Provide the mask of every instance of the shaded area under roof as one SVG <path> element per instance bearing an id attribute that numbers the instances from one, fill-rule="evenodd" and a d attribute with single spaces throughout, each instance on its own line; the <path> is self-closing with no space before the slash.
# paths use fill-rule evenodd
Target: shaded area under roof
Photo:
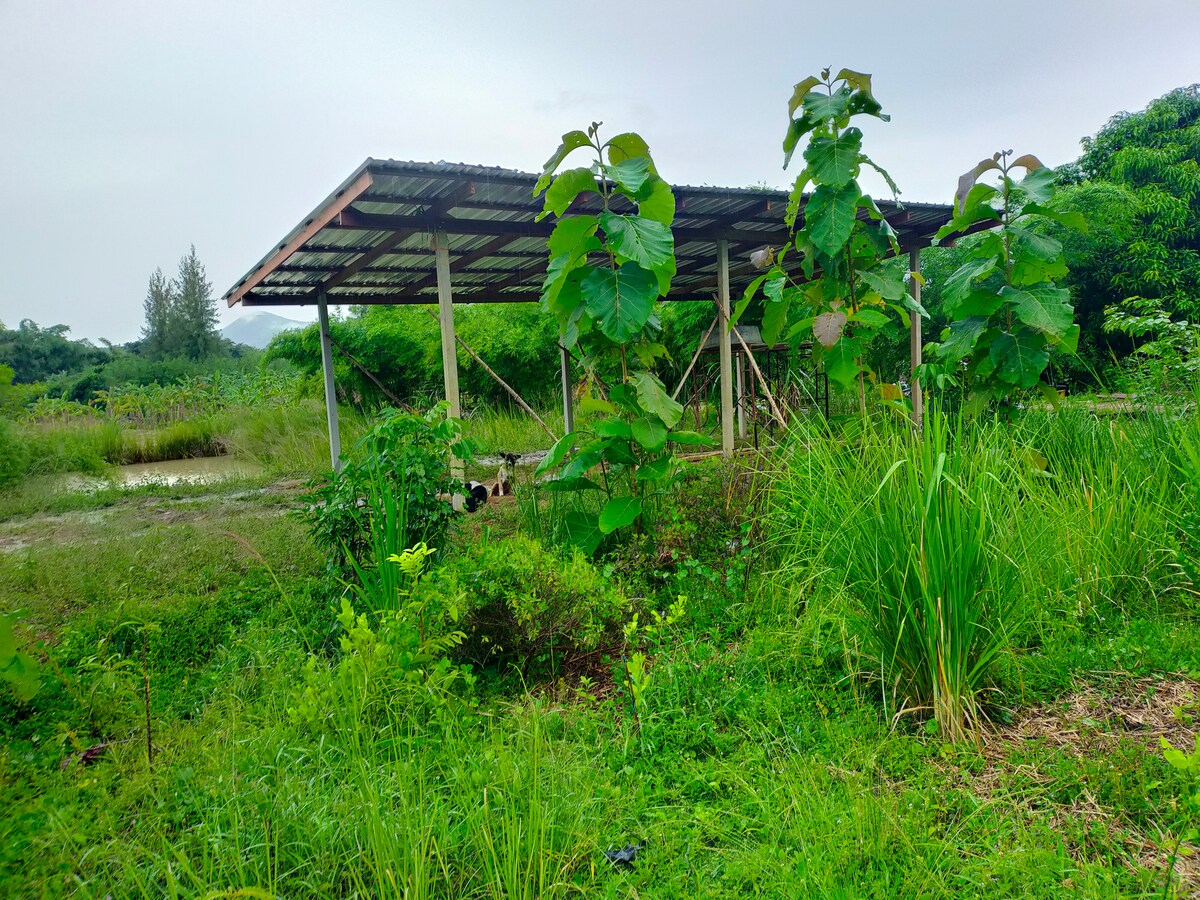
<path id="1" fill-rule="evenodd" d="M 322 288 L 331 304 L 436 304 L 437 280 L 432 242 L 441 231 L 448 245 L 455 303 L 538 301 L 547 261 L 546 241 L 554 221 L 535 222 L 543 203 L 531 195 L 538 176 L 509 169 L 468 165 L 367 159 L 324 201 L 224 295 L 229 306 L 290 306 L 316 303 Z M 668 300 L 710 300 L 716 285 L 716 241 L 729 240 L 731 293 L 736 297 L 758 272 L 749 262 L 750 253 L 766 246 L 780 247 L 789 239 L 784 218 L 788 195 L 785 191 L 738 188 L 676 186 L 675 246 L 678 269 Z M 903 251 L 929 246 L 936 231 L 951 219 L 951 206 L 941 204 L 878 202 L 879 208 L 898 234 Z M 574 204 L 569 212 L 597 212 L 601 198 L 589 193 Z"/>

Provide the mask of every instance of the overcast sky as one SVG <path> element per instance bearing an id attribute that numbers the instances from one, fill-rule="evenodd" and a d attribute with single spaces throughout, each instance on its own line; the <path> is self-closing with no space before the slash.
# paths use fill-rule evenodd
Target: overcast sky
<path id="1" fill-rule="evenodd" d="M 0 321 L 70 325 L 72 336 L 126 341 L 138 336 L 148 275 L 158 266 L 170 274 L 193 242 L 219 296 L 368 156 L 538 169 L 563 132 L 601 119 L 612 131 L 637 130 L 648 139 L 661 172 L 673 183 L 784 186 L 780 147 L 792 83 L 828 64 L 874 73 L 875 92 L 893 121 L 867 128 L 866 148 L 898 181 L 905 200 L 948 201 L 958 174 L 999 148 L 1034 153 L 1053 166 L 1078 156 L 1079 142 L 1119 110 L 1140 108 L 1172 88 L 1200 80 L 1200 2 L 1196 0 L 1015 0 L 1001 4 L 865 0 L 849 3 L 642 0 L 636 3 L 507 2 L 469 3 L 152 0 L 0 0 Z"/>

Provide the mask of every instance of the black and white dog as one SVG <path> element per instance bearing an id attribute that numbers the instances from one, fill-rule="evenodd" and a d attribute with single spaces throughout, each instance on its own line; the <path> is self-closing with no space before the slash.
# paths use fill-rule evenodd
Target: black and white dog
<path id="1" fill-rule="evenodd" d="M 463 501 L 466 512 L 475 512 L 482 505 L 486 504 L 490 495 L 495 497 L 511 495 L 513 491 L 509 473 L 509 467 L 514 467 L 520 458 L 520 454 L 506 453 L 499 453 L 501 461 L 496 481 L 490 489 L 483 483 L 472 480 L 467 483 L 467 494 Z"/>

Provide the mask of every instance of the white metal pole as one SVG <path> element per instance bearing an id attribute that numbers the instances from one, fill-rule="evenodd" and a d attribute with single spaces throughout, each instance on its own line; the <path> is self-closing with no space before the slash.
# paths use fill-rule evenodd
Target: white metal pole
<path id="1" fill-rule="evenodd" d="M 919 431 L 923 426 L 923 392 L 915 371 L 922 362 L 922 320 L 918 313 L 912 312 L 910 320 L 910 359 L 911 363 L 910 380 L 910 397 L 912 405 L 912 419 L 915 426 Z M 920 259 L 919 250 L 914 248 L 909 251 L 909 267 L 914 276 L 920 276 Z M 918 305 L 921 301 L 921 285 L 919 277 L 912 277 L 910 287 L 911 295 Z"/>
<path id="2" fill-rule="evenodd" d="M 560 344 L 561 362 L 561 377 L 563 396 L 564 430 L 564 435 L 574 431 L 573 398 L 573 385 L 571 373 L 571 358 L 568 349 Z"/>
<path id="3" fill-rule="evenodd" d="M 743 353 L 739 353 L 737 357 L 736 373 L 737 426 L 739 438 L 745 439 L 747 434 L 746 415 L 745 381 L 746 377 L 746 361 Z"/>
<path id="4" fill-rule="evenodd" d="M 731 344 L 732 337 L 730 331 L 729 243 L 723 239 L 717 242 L 718 292 L 721 320 L 719 351 L 720 363 L 720 376 L 722 451 L 725 456 L 732 456 L 734 445 L 733 383 Z"/>
<path id="5" fill-rule="evenodd" d="M 327 418 L 328 435 L 332 469 L 336 472 L 341 472 L 339 421 L 337 404 L 335 378 L 332 355 L 332 344 L 330 334 L 326 293 L 323 289 L 318 292 L 317 302 L 321 357 Z"/>
<path id="6" fill-rule="evenodd" d="M 455 336 L 454 329 L 448 239 L 444 231 L 439 230 L 433 234 L 433 247 L 435 254 L 440 328 L 445 398 L 449 403 L 449 415 L 454 418 L 462 418 L 459 392 Z M 466 476 L 462 461 L 451 459 L 451 471 L 455 478 L 461 480 Z"/>

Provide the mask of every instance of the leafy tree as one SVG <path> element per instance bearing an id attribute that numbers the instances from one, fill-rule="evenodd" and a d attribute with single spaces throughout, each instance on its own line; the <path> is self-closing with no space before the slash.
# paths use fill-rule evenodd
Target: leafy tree
<path id="1" fill-rule="evenodd" d="M 961 266 L 947 280 L 943 290 L 944 309 L 951 321 L 926 370 L 941 387 L 954 381 L 961 370 L 970 385 L 972 403 L 977 407 L 1039 385 L 1053 345 L 1075 352 L 1079 334 L 1068 290 L 1055 284 L 1067 273 L 1062 243 L 1035 227 L 1048 220 L 1083 230 L 1087 224 L 1078 213 L 1057 211 L 1047 205 L 1053 195 L 1054 173 L 1031 154 L 1010 161 L 1011 150 L 983 160 L 960 178 L 952 220 L 937 233 L 939 239 L 985 222 L 995 222 L 995 227 L 973 245 Z M 977 180 L 991 171 L 999 174 L 997 187 Z M 1019 182 L 1012 176 L 1017 168 L 1027 173 Z"/>
<path id="2" fill-rule="evenodd" d="M 7 330 L 0 326 L 0 363 L 11 368 L 14 373 L 13 381 L 17 383 L 30 383 L 43 381 L 56 374 L 76 371 L 101 362 L 109 358 L 109 353 L 85 340 L 73 341 L 68 338 L 69 328 L 65 325 L 41 327 L 29 319 L 21 320 L 16 330 Z"/>
<path id="3" fill-rule="evenodd" d="M 627 132 L 601 142 L 598 122 L 586 131 L 570 131 L 544 166 L 533 195 L 545 195 L 541 219 L 552 214 L 558 219 L 548 242 L 549 258 L 540 303 L 557 321 L 563 346 L 580 348 L 589 388 L 584 407 L 604 415 L 586 428 L 562 436 L 539 466 L 537 474 L 557 468 L 554 490 L 594 491 L 604 499 L 598 515 L 580 510 L 569 514 L 565 522 L 568 542 L 594 553 L 606 536 L 628 527 L 644 527 L 652 498 L 668 492 L 679 471 L 670 443 L 708 443 L 699 435 L 674 431 L 684 413 L 681 405 L 672 399 L 653 370 L 654 361 L 665 354 L 655 310 L 656 301 L 667 293 L 676 270 L 672 225 L 676 203 L 669 185 L 659 176 L 643 137 Z M 579 195 L 598 194 L 600 212 L 567 215 Z M 586 148 L 594 157 L 590 166 L 559 170 L 571 153 Z M 599 374 L 606 363 L 615 372 L 610 383 Z M 587 477 L 598 465 L 600 483 Z"/>
<path id="4" fill-rule="evenodd" d="M 863 131 L 850 123 L 860 115 L 889 120 L 872 94 L 871 75 L 844 69 L 832 77 L 827 69 L 796 84 L 789 105 L 790 124 L 783 145 L 786 167 L 803 140 L 805 166 L 794 181 L 785 219 L 794 237 L 775 257 L 771 269 L 751 283 L 731 318 L 735 323 L 761 288 L 764 298 L 763 338 L 769 345 L 785 334 L 792 343 L 812 340 L 815 358 L 832 380 L 847 387 L 859 381 L 861 402 L 865 408 L 864 374 L 868 374 L 863 355 L 871 339 L 883 329 L 896 329 L 889 309 L 907 326 L 910 312 L 926 315 L 906 291 L 904 267 L 879 263 L 900 251 L 897 237 L 872 198 L 864 193 L 857 179 L 865 166 L 882 174 L 895 194 L 899 192 L 889 175 L 862 151 Z M 792 251 L 799 255 L 799 272 L 789 273 L 784 264 Z M 804 203 L 804 193 L 811 185 L 813 191 Z"/>
<path id="5" fill-rule="evenodd" d="M 1172 90 L 1137 113 L 1123 112 L 1113 117 L 1095 136 L 1083 139 L 1084 153 L 1076 163 L 1059 171 L 1060 182 L 1067 185 L 1056 207 L 1081 212 L 1093 226 L 1087 235 L 1061 235 L 1072 271 L 1067 283 L 1072 288 L 1079 310 L 1085 346 L 1100 348 L 1095 357 L 1128 354 L 1135 343 L 1119 336 L 1111 343 L 1102 331 L 1108 307 L 1128 303 L 1128 315 L 1138 317 L 1150 301 L 1174 320 L 1200 321 L 1200 84 Z"/>

